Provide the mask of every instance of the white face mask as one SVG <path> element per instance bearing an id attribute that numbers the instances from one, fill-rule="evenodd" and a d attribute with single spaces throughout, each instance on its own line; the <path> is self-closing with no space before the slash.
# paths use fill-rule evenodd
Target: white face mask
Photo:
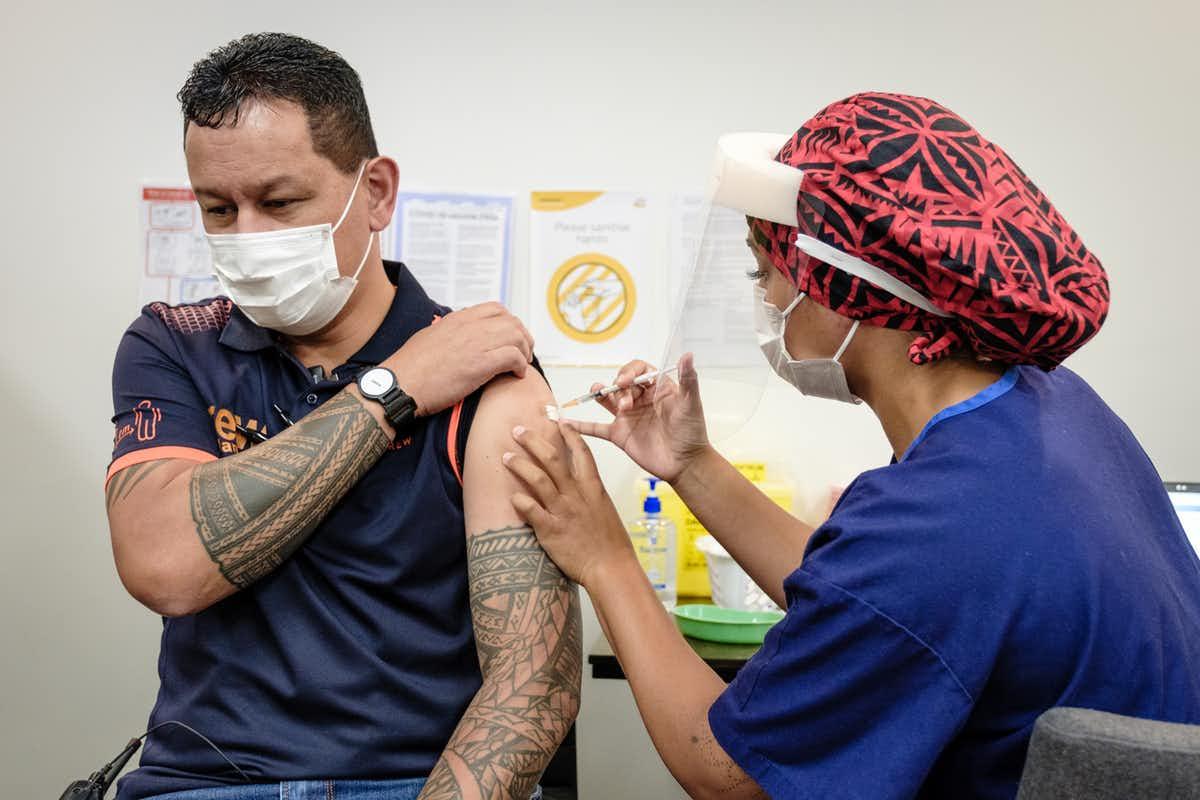
<path id="1" fill-rule="evenodd" d="M 366 165 L 365 161 L 359 172 L 349 199 L 337 222 L 256 233 L 218 234 L 206 235 L 211 248 L 214 268 L 222 288 L 247 317 L 260 326 L 291 335 L 306 335 L 321 329 L 334 319 L 345 305 L 357 284 L 357 279 L 370 253 L 375 234 L 371 232 L 366 249 L 353 277 L 343 277 L 339 271 L 333 235 L 349 213 Z"/>
<path id="2" fill-rule="evenodd" d="M 766 289 L 755 284 L 755 326 L 760 348 L 775 372 L 782 378 L 805 395 L 855 404 L 862 403 L 850 391 L 840 358 L 850 343 L 860 323 L 856 320 L 833 358 L 819 359 L 793 360 L 787 352 L 784 334 L 787 317 L 807 295 L 801 293 L 782 311 L 766 300 Z"/>

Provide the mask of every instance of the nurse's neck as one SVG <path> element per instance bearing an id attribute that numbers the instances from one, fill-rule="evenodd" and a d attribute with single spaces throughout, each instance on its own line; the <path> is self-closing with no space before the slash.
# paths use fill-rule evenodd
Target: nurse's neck
<path id="1" fill-rule="evenodd" d="M 863 325 L 842 359 L 851 390 L 871 408 L 877 417 L 897 459 L 902 456 L 931 419 L 940 411 L 970 398 L 996 381 L 1007 368 L 1002 364 L 979 362 L 969 358 L 951 358 L 921 366 L 914 365 L 908 358 L 908 349 L 914 337 L 912 333 Z"/>

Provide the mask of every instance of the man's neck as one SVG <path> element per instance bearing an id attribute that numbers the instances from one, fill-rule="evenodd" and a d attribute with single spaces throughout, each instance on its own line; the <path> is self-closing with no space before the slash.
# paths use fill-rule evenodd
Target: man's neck
<path id="1" fill-rule="evenodd" d="M 326 374 L 330 374 L 361 349 L 381 326 L 392 305 L 396 290 L 387 277 L 380 258 L 376 257 L 364 265 L 359 282 L 346 305 L 330 324 L 316 333 L 301 337 L 285 337 L 286 346 L 301 363 L 308 367 L 321 366 Z"/>

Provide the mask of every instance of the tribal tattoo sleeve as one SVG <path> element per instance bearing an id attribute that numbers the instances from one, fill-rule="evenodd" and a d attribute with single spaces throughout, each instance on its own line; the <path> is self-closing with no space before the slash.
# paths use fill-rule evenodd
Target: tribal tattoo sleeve
<path id="1" fill-rule="evenodd" d="M 116 501 L 125 499 L 132 493 L 133 489 L 149 475 L 162 467 L 164 462 L 160 460 L 154 460 L 127 467 L 116 474 L 109 483 L 106 492 L 106 508 L 110 510 Z"/>
<path id="2" fill-rule="evenodd" d="M 581 622 L 577 590 L 544 553 L 529 526 L 489 530 L 468 537 L 468 566 L 472 616 L 484 683 L 460 721 L 420 796 L 424 800 L 480 799 L 495 800 L 527 800 L 576 717 L 580 699 L 581 659 Z"/>
<path id="3" fill-rule="evenodd" d="M 344 392 L 332 398 L 287 431 L 236 456 L 200 465 L 193 471 L 189 493 L 191 513 L 203 545 L 224 576 L 237 587 L 245 587 L 275 569 L 303 543 L 326 514 L 385 452 L 389 439 L 367 409 L 355 396 Z"/>

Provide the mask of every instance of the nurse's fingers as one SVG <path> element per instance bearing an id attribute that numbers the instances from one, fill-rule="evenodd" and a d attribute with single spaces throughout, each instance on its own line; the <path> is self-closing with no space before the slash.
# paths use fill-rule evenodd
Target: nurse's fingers
<path id="1" fill-rule="evenodd" d="M 690 352 L 682 354 L 678 363 L 678 374 L 680 386 L 687 393 L 691 393 L 698 390 L 698 374 L 695 368 L 694 361 L 694 354 Z"/>
<path id="2" fill-rule="evenodd" d="M 609 412 L 615 416 L 617 412 L 616 399 L 612 394 L 602 396 L 597 398 L 595 401 Z M 588 391 L 594 394 L 604 388 L 604 385 L 600 383 L 594 383 Z"/>
<path id="3" fill-rule="evenodd" d="M 526 457 L 510 452 L 505 452 L 502 457 L 502 461 L 507 468 L 511 472 L 530 489 L 533 495 L 543 507 L 549 507 L 559 494 L 558 488 L 547 474 Z"/>
<path id="4" fill-rule="evenodd" d="M 511 431 L 514 439 L 549 477 L 561 492 L 571 485 L 571 476 L 560 446 L 562 436 L 556 431 L 554 438 L 559 441 L 552 442 L 523 426 L 518 426 Z"/>
<path id="5" fill-rule="evenodd" d="M 569 419 L 563 419 L 564 426 L 572 429 L 586 436 L 589 436 L 607 441 L 611 441 L 611 423 L 600 423 L 588 421 Z"/>
<path id="6" fill-rule="evenodd" d="M 652 397 L 653 384 L 634 385 L 630 389 L 620 393 L 620 398 L 617 405 L 618 411 L 627 412 L 643 406 L 651 405 Z"/>
<path id="7" fill-rule="evenodd" d="M 670 376 L 664 376 L 655 381 L 648 398 L 647 403 L 651 405 L 657 405 L 670 398 L 677 396 L 680 392 L 680 384 Z"/>
<path id="8" fill-rule="evenodd" d="M 577 430 L 570 425 L 560 423 L 560 430 L 570 455 L 572 470 L 577 479 L 594 480 L 599 481 L 598 471 L 593 455 Z"/>
<path id="9" fill-rule="evenodd" d="M 642 360 L 634 360 L 629 362 L 619 370 L 615 383 L 623 388 L 629 388 L 635 379 L 643 374 L 656 370 L 654 366 Z"/>
<path id="10" fill-rule="evenodd" d="M 532 498 L 522 493 L 515 493 L 510 499 L 513 508 L 522 518 L 534 528 L 535 532 L 547 530 L 553 518 Z"/>

